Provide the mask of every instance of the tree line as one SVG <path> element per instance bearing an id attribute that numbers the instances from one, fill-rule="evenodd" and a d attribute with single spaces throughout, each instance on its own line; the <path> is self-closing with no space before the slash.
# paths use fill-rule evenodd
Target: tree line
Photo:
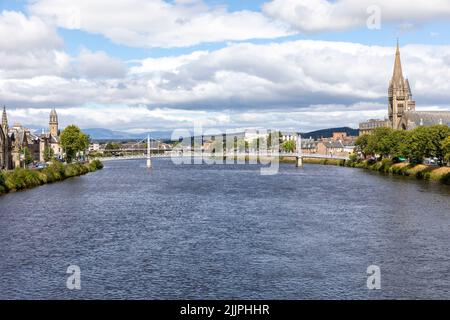
<path id="1" fill-rule="evenodd" d="M 395 161 L 408 160 L 410 163 L 417 164 L 423 163 L 425 158 L 436 158 L 439 165 L 443 165 L 450 161 L 450 128 L 445 125 L 436 125 L 434 126 L 421 126 L 409 131 L 399 130 L 384 127 L 374 129 L 372 134 L 360 136 L 356 142 L 356 151 L 360 153 L 364 158 L 375 157 L 379 159 L 388 158 Z"/>

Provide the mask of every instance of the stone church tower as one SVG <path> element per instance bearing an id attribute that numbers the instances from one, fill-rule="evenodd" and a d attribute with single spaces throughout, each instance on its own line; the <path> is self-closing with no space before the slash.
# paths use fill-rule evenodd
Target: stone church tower
<path id="1" fill-rule="evenodd" d="M 401 121 L 405 113 L 411 111 L 415 111 L 415 101 L 412 100 L 412 95 L 408 79 L 406 79 L 403 77 L 399 45 L 397 42 L 397 47 L 395 59 L 394 69 L 392 78 L 390 82 L 388 94 L 389 100 L 389 105 L 388 110 L 389 118 L 391 125 L 392 129 L 407 129 L 402 127 Z"/>
<path id="2" fill-rule="evenodd" d="M 52 137 L 57 137 L 59 136 L 58 127 L 58 117 L 55 109 L 53 108 L 51 111 L 50 116 L 49 127 L 49 131 Z"/>
<path id="3" fill-rule="evenodd" d="M 3 107 L 2 121 L 0 129 L 0 169 L 11 169 L 11 145 L 8 132 L 9 130 L 8 122 L 7 118 L 6 109 L 7 108 Z"/>
<path id="4" fill-rule="evenodd" d="M 8 129 L 8 122 L 7 117 L 6 108 L 4 105 L 3 109 L 2 118 L 2 129 Z"/>

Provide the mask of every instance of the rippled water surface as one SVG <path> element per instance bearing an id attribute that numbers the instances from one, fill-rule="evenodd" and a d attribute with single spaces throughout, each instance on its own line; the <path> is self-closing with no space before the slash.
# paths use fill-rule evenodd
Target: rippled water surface
<path id="1" fill-rule="evenodd" d="M 26 191 L 0 197 L 0 299 L 96 298 L 133 299 L 227 298 L 280 299 L 450 298 L 450 187 L 402 178 L 387 177 L 361 170 L 337 167 L 308 165 L 301 169 L 282 164 L 279 175 L 262 177 L 255 165 L 214 166 L 208 165 L 177 166 L 168 160 L 154 160 L 154 168 L 148 173 L 142 160 L 107 162 L 103 171 Z M 66 290 L 67 267 L 73 263 L 81 267 L 81 291 Z M 381 267 L 381 290 L 369 291 L 366 286 L 366 268 L 373 264 Z"/>

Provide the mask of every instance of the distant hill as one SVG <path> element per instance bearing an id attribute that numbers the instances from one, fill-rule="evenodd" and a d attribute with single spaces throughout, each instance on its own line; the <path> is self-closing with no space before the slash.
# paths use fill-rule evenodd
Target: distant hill
<path id="1" fill-rule="evenodd" d="M 303 138 L 308 138 L 312 137 L 313 139 L 328 138 L 332 137 L 333 136 L 333 132 L 346 132 L 348 136 L 358 136 L 359 134 L 359 130 L 357 129 L 353 129 L 349 127 L 341 127 L 337 128 L 333 128 L 323 129 L 315 131 L 304 133 L 301 134 Z"/>
<path id="2" fill-rule="evenodd" d="M 170 139 L 172 131 L 157 131 L 145 133 L 138 134 L 126 133 L 128 132 L 115 131 L 103 128 L 88 128 L 86 129 L 82 129 L 82 131 L 89 135 L 93 140 L 141 140 L 146 138 L 149 133 L 151 138 L 165 140 Z"/>
<path id="3" fill-rule="evenodd" d="M 82 131 L 90 135 L 91 139 L 98 141 L 105 141 L 114 140 L 129 141 L 131 140 L 136 141 L 141 140 L 146 138 L 148 133 L 153 139 L 170 140 L 172 131 L 156 131 L 147 133 L 135 134 L 107 129 L 103 128 L 87 128 Z M 307 138 L 311 137 L 315 139 L 326 138 L 332 137 L 333 132 L 346 132 L 350 136 L 358 136 L 359 130 L 346 127 L 341 127 L 339 128 L 333 128 L 323 129 L 306 133 L 302 133 L 302 138 Z"/>
<path id="4" fill-rule="evenodd" d="M 100 128 L 90 128 L 86 129 L 82 129 L 82 131 L 89 135 L 92 139 L 111 139 L 116 140 L 125 139 L 129 137 L 129 134 L 112 130 Z"/>

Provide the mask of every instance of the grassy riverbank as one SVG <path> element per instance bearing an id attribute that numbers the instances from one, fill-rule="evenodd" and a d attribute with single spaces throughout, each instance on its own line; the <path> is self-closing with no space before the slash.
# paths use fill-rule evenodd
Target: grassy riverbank
<path id="1" fill-rule="evenodd" d="M 305 157 L 302 163 L 309 164 L 332 165 L 368 169 L 388 174 L 399 175 L 417 178 L 417 179 L 441 182 L 447 185 L 450 185 L 450 167 L 442 167 L 430 166 L 422 164 L 394 163 L 391 160 L 387 159 L 378 162 L 362 161 L 353 162 L 349 160 L 346 161 L 334 159 L 325 159 L 309 158 Z M 286 158 L 280 158 L 280 162 L 287 163 L 291 163 L 295 164 L 295 158 Z"/>
<path id="2" fill-rule="evenodd" d="M 303 158 L 303 163 L 308 164 L 332 165 L 339 166 L 345 166 L 345 162 L 344 160 L 334 159 L 325 159 L 313 158 L 309 158 L 305 155 Z M 280 160 L 281 163 L 290 163 L 295 164 L 296 162 L 296 158 L 294 157 L 282 157 Z"/>
<path id="3" fill-rule="evenodd" d="M 385 159 L 374 163 L 369 161 L 352 162 L 350 161 L 345 164 L 351 167 L 368 169 L 388 174 L 392 174 L 405 176 L 412 177 L 423 180 L 438 181 L 450 186 L 450 167 L 442 167 L 430 166 L 422 164 L 394 163 L 389 159 Z"/>
<path id="4" fill-rule="evenodd" d="M 272 157 L 262 156 L 245 156 L 223 157 L 216 158 L 225 160 L 227 159 L 236 161 L 255 162 L 265 163 L 269 163 L 274 160 Z M 342 160 L 334 159 L 329 159 L 307 158 L 305 155 L 303 158 L 303 163 L 313 164 L 330 165 L 335 165 L 344 166 L 346 161 Z M 281 163 L 296 164 L 296 157 L 280 157 L 279 162 Z"/>
<path id="5" fill-rule="evenodd" d="M 0 194 L 33 188 L 45 184 L 64 180 L 68 178 L 83 175 L 103 168 L 103 164 L 98 160 L 95 160 L 89 163 L 74 163 L 65 165 L 56 161 L 46 168 L 42 169 L 28 169 L 18 168 L 12 171 L 0 172 Z"/>

